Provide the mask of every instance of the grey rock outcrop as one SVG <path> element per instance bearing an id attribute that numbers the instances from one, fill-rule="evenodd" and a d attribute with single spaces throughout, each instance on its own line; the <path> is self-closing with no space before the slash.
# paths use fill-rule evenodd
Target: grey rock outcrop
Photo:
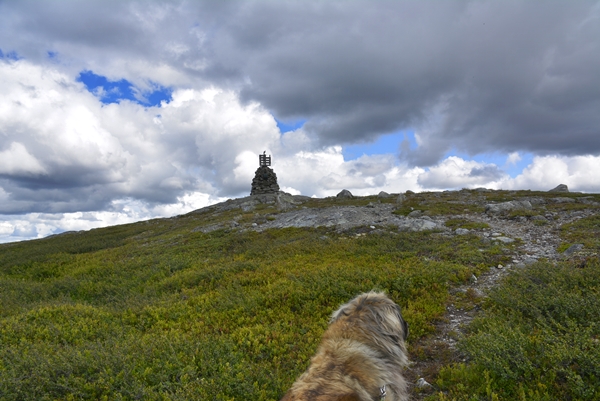
<path id="1" fill-rule="evenodd" d="M 393 205 L 387 204 L 375 204 L 370 207 L 348 206 L 340 206 L 320 208 L 295 210 L 274 216 L 274 220 L 265 222 L 259 226 L 259 230 L 274 228 L 299 227 L 334 227 L 339 230 L 346 230 L 354 227 L 365 226 L 395 226 L 400 231 L 417 231 L 437 229 L 448 230 L 444 225 L 429 218 L 413 218 L 398 216 L 392 213 L 394 209 Z"/>
<path id="2" fill-rule="evenodd" d="M 532 206 L 530 202 L 525 200 L 521 201 L 514 200 L 514 201 L 505 202 L 492 204 L 487 204 L 485 207 L 485 213 L 495 215 L 505 213 L 517 209 L 522 209 L 531 210 Z"/>
<path id="3" fill-rule="evenodd" d="M 267 166 L 260 166 L 256 171 L 255 176 L 252 182 L 251 195 L 267 194 L 276 193 L 280 190 L 279 186 L 277 182 L 277 177 L 275 173 L 272 169 Z"/>
<path id="4" fill-rule="evenodd" d="M 559 184 L 558 186 L 548 191 L 549 192 L 561 192 L 565 193 L 566 192 L 568 193 L 569 191 L 568 186 L 564 184 Z"/>

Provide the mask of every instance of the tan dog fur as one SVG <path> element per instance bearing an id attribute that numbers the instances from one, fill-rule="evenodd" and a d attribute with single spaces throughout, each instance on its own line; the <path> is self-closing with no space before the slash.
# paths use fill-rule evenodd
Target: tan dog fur
<path id="1" fill-rule="evenodd" d="M 383 293 L 371 292 L 359 295 L 332 314 L 329 327 L 324 334 L 320 345 L 307 371 L 299 377 L 281 401 L 371 401 L 384 399 L 380 396 L 381 387 L 385 386 L 386 394 L 385 401 L 403 401 L 408 399 L 406 384 L 402 372 L 408 361 L 404 342 L 408 334 L 408 326 L 401 316 L 400 308 Z"/>

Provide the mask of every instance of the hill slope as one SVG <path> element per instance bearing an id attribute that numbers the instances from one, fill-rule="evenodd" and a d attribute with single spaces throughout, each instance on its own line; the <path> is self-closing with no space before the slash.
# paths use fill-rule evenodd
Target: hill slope
<path id="1" fill-rule="evenodd" d="M 413 390 L 416 398 L 469 399 L 600 399 L 599 299 L 600 195 L 467 190 L 441 193 L 406 194 L 402 197 L 376 197 L 312 199 L 287 195 L 250 197 L 222 203 L 181 216 L 56 236 L 42 240 L 0 245 L 0 400 L 51 399 L 236 399 L 277 400 L 308 364 L 333 309 L 358 293 L 374 289 L 385 290 L 401 307 L 410 326 L 409 351 L 415 364 L 406 374 L 414 381 L 422 376 L 435 386 Z"/>

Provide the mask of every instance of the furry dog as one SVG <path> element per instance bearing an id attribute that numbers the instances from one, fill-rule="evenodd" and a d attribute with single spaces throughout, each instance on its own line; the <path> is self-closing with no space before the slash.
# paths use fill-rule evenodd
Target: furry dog
<path id="1" fill-rule="evenodd" d="M 360 295 L 342 306 L 332 314 L 330 325 L 324 334 L 320 345 L 307 371 L 301 375 L 281 401 L 402 401 L 408 399 L 405 379 L 402 374 L 403 369 L 408 363 L 405 342 L 408 335 L 408 326 L 402 317 L 400 307 L 382 293 L 370 292 Z"/>

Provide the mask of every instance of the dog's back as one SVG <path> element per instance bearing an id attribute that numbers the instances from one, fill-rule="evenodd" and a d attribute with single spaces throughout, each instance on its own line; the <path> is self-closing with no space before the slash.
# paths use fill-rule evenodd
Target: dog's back
<path id="1" fill-rule="evenodd" d="M 308 369 L 294 384 L 281 401 L 367 401 L 380 400 L 385 393 L 385 401 L 399 401 L 407 399 L 405 382 L 401 372 L 407 361 L 404 341 L 408 333 L 408 327 L 402 318 L 399 307 L 382 293 L 371 292 L 360 295 L 333 313 L 330 326 L 324 334 L 321 344 Z"/>

